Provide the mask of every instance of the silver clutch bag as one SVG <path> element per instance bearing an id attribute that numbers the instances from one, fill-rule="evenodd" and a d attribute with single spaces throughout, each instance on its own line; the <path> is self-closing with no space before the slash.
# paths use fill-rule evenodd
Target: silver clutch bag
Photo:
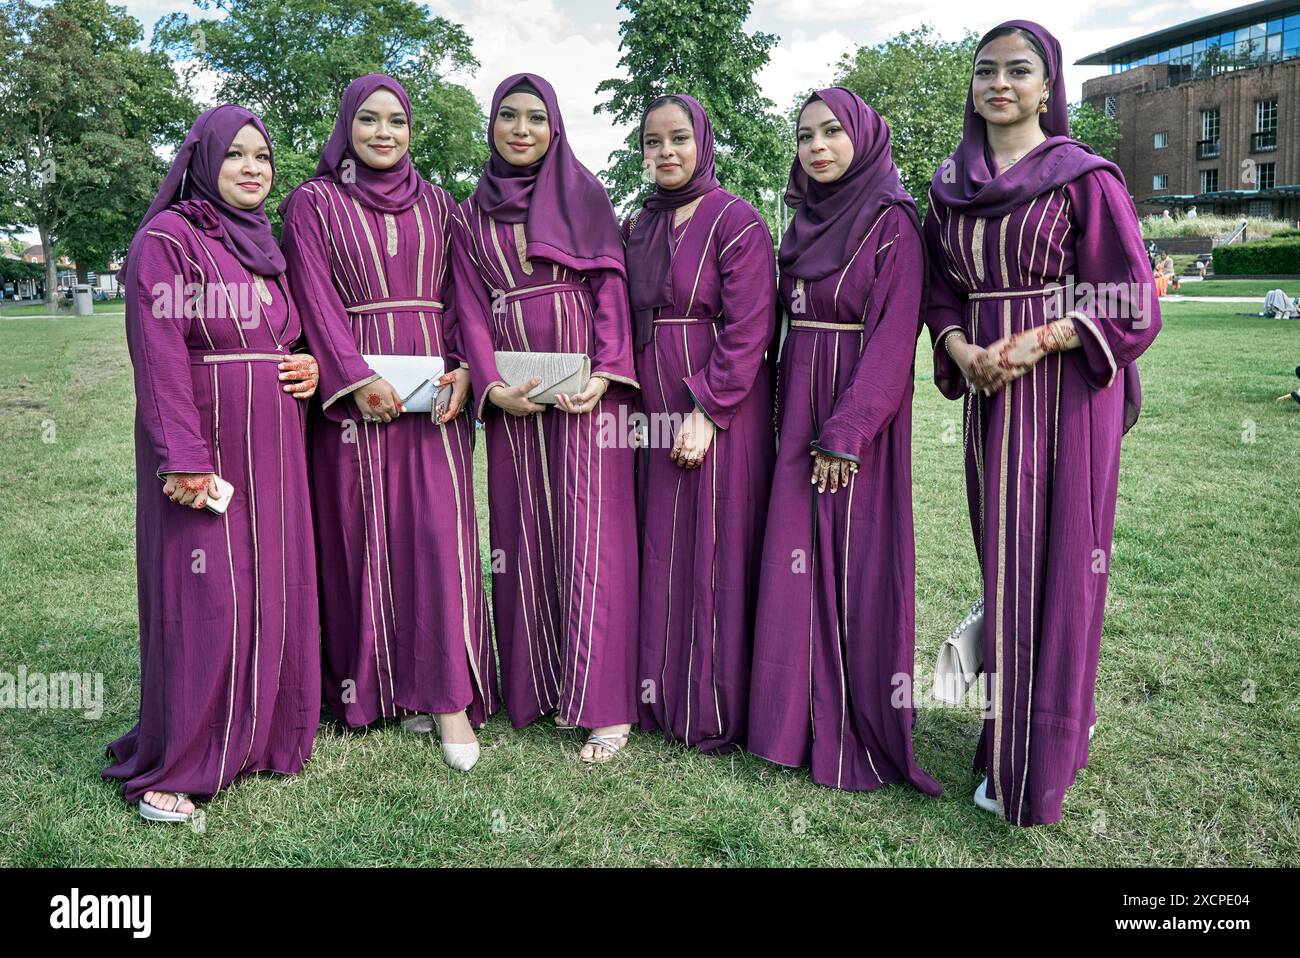
<path id="1" fill-rule="evenodd" d="M 496 351 L 495 358 L 497 368 L 505 382 L 512 387 L 521 385 L 539 377 L 541 382 L 526 395 L 529 400 L 541 404 L 555 404 L 557 394 L 573 394 L 582 392 L 590 378 L 590 359 L 585 353 L 562 353 L 507 351 Z"/>
<path id="2" fill-rule="evenodd" d="M 940 648 L 935 670 L 933 694 L 936 700 L 950 704 L 960 704 L 971 685 L 982 670 L 983 644 L 982 632 L 984 599 L 982 595 L 974 604 L 969 615 L 953 629 Z"/>
<path id="3" fill-rule="evenodd" d="M 445 362 L 441 356 L 386 355 L 382 354 L 363 354 L 362 359 L 373 371 L 391 384 L 401 397 L 406 412 L 421 412 L 432 413 L 438 398 L 439 388 L 436 381 L 445 374 Z"/>

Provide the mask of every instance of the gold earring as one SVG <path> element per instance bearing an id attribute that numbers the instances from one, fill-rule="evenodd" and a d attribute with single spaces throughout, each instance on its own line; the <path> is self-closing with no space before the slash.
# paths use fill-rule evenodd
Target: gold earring
<path id="1" fill-rule="evenodd" d="M 1038 112 L 1041 113 L 1047 113 L 1047 108 L 1046 104 L 1047 102 L 1047 98 L 1045 95 L 1040 101 Z"/>

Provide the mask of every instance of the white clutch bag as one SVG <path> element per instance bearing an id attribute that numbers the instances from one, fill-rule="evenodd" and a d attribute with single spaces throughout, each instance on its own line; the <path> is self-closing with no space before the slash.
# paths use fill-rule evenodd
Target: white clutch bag
<path id="1" fill-rule="evenodd" d="M 494 356 L 498 371 L 509 386 L 518 386 L 539 377 L 542 381 L 528 393 L 527 399 L 540 404 L 555 404 L 557 394 L 573 394 L 582 392 L 590 378 L 590 359 L 585 353 L 561 353 L 510 351 L 496 351 Z"/>
<path id="2" fill-rule="evenodd" d="M 982 670 L 983 644 L 982 633 L 984 599 L 982 595 L 974 604 L 969 615 L 953 629 L 940 648 L 935 670 L 933 693 L 936 700 L 950 704 L 960 704 L 971 685 Z"/>
<path id="3" fill-rule="evenodd" d="M 432 413 L 438 400 L 439 388 L 436 381 L 445 374 L 445 362 L 441 356 L 386 355 L 382 354 L 363 354 L 362 358 L 374 372 L 389 382 L 400 395 L 406 412 L 421 412 Z M 450 387 L 445 387 L 449 395 Z"/>

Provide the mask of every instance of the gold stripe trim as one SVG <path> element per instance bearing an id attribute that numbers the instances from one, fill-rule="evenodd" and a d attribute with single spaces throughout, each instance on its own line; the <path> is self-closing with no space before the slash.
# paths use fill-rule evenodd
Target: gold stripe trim
<path id="1" fill-rule="evenodd" d="M 270 353 L 240 353 L 238 354 L 214 354 L 204 355 L 202 359 L 203 363 L 210 364 L 229 362 L 267 361 L 282 361 L 292 354 Z"/>
<path id="2" fill-rule="evenodd" d="M 824 330 L 838 332 L 863 332 L 865 327 L 863 323 L 851 324 L 846 324 L 808 320 L 790 320 L 790 328 L 798 328 Z"/>
<path id="3" fill-rule="evenodd" d="M 352 306 L 345 307 L 347 313 L 358 314 L 389 311 L 403 308 L 444 309 L 444 305 L 441 301 L 418 299 L 407 299 L 370 302 Z"/>

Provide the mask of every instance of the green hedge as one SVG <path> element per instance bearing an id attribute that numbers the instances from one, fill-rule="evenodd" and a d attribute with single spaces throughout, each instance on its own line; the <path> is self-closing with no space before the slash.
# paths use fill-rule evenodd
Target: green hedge
<path id="1" fill-rule="evenodd" d="M 1227 245 L 1215 247 L 1213 251 L 1213 268 L 1216 275 L 1233 275 L 1300 274 L 1300 237 L 1283 237 L 1257 241 L 1239 245 Z"/>
<path id="2" fill-rule="evenodd" d="M 43 264 L 28 263 L 18 260 L 11 260 L 0 256 L 0 280 L 12 282 L 27 279 L 39 279 L 44 278 L 45 273 Z"/>

